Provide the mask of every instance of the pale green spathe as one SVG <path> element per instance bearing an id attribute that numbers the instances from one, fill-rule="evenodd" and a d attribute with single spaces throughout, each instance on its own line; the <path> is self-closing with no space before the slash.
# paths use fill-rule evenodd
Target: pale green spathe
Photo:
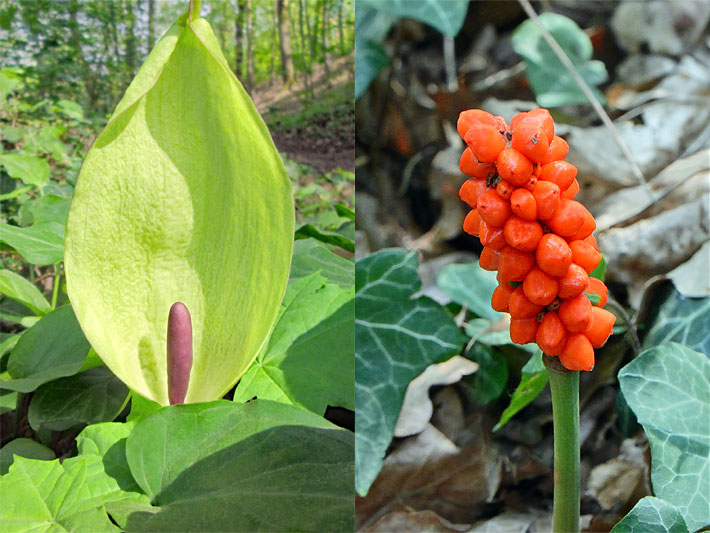
<path id="1" fill-rule="evenodd" d="M 188 21 L 184 14 L 157 44 L 127 90 L 103 133 L 98 137 L 83 163 L 68 219 L 65 259 L 68 289 L 72 304 L 87 339 L 109 368 L 130 387 L 147 398 L 167 405 L 166 344 L 167 317 L 171 305 L 178 300 L 186 304 L 192 315 L 194 360 L 186 403 L 218 399 L 238 380 L 254 359 L 275 319 L 286 285 L 293 242 L 294 212 L 289 181 L 269 133 L 243 88 L 231 72 L 206 20 Z"/>

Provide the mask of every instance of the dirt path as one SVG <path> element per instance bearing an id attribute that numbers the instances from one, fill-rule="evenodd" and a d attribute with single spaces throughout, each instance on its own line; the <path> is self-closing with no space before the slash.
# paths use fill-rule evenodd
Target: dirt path
<path id="1" fill-rule="evenodd" d="M 354 100 L 353 105 L 336 114 L 325 113 L 317 114 L 306 119 L 295 128 L 271 127 L 272 136 L 279 151 L 286 154 L 292 159 L 309 165 L 324 173 L 340 168 L 345 170 L 354 171 Z M 303 78 L 299 76 L 289 88 L 279 80 L 276 84 L 257 86 L 252 92 L 252 97 L 259 111 L 268 123 L 269 117 L 278 114 L 284 115 L 300 113 L 309 104 L 316 104 L 325 94 L 340 91 L 352 92 L 353 68 L 353 55 L 329 59 L 330 77 L 326 79 L 323 65 L 316 65 L 312 74 L 313 96 L 305 106 L 301 99 L 305 88 Z"/>

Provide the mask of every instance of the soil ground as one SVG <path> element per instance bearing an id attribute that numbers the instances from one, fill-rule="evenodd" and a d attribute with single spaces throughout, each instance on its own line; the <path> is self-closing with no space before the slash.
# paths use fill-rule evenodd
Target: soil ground
<path id="1" fill-rule="evenodd" d="M 327 173 L 338 168 L 354 172 L 354 145 L 353 54 L 342 57 L 328 57 L 329 77 L 322 64 L 315 65 L 311 78 L 312 94 L 306 90 L 306 81 L 302 73 L 296 72 L 296 80 L 289 85 L 284 84 L 280 78 L 272 84 L 263 84 L 254 88 L 251 95 L 259 111 L 267 122 L 278 150 L 294 160 L 310 165 L 322 173 Z"/>

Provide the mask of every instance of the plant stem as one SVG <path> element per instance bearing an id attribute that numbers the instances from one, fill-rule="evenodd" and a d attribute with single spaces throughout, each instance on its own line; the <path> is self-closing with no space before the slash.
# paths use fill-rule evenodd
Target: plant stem
<path id="1" fill-rule="evenodd" d="M 197 20 L 200 16 L 201 4 L 201 0 L 190 0 L 189 5 L 189 12 L 188 17 L 190 21 Z"/>
<path id="2" fill-rule="evenodd" d="M 558 533 L 579 533 L 580 501 L 580 449 L 579 426 L 579 372 L 566 370 L 556 358 L 544 355 L 543 360 L 548 370 L 553 412 L 554 450 L 554 479 L 553 532 Z"/>
<path id="3" fill-rule="evenodd" d="M 53 284 L 52 298 L 51 303 L 51 310 L 56 309 L 57 302 L 59 289 L 61 278 L 61 271 L 56 265 L 54 266 L 55 272 L 55 276 Z"/>

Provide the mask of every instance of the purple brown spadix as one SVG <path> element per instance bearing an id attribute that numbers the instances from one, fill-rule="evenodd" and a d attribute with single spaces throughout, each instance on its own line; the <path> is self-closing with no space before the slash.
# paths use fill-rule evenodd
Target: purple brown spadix
<path id="1" fill-rule="evenodd" d="M 177 302 L 172 305 L 169 314 L 167 336 L 167 358 L 168 394 L 170 405 L 183 404 L 186 396 L 193 359 L 192 334 L 191 320 L 189 311 L 183 303 Z"/>

